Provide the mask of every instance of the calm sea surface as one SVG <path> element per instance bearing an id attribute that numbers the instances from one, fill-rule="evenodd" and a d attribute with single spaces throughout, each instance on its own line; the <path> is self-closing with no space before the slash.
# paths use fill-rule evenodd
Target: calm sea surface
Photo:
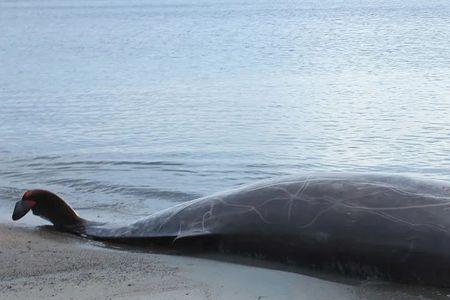
<path id="1" fill-rule="evenodd" d="M 28 188 L 46 188 L 61 194 L 83 215 L 104 219 L 131 220 L 177 203 L 260 179 L 311 171 L 393 172 L 450 180 L 450 1 L 444 1 L 190 1 L 15 1 L 0 0 L 0 204 L 9 214 L 14 201 Z"/>

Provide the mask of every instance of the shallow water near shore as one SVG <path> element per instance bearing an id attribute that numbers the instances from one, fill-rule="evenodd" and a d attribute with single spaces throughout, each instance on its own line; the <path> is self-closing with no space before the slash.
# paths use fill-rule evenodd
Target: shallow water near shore
<path id="1" fill-rule="evenodd" d="M 90 219 L 126 223 L 181 202 L 262 179 L 306 172 L 350 171 L 413 174 L 428 178 L 450 180 L 450 51 L 450 3 L 446 1 L 348 1 L 326 0 L 319 3 L 303 1 L 163 1 L 22 1 L 0 0 L 0 198 L 0 221 L 8 223 L 14 203 L 27 188 L 45 188 L 60 194 L 83 216 Z M 20 226 L 46 224 L 28 215 Z"/>
<path id="2" fill-rule="evenodd" d="M 450 180 L 450 95 L 450 51 L 450 3 L 443 1 L 372 1 L 268 2 L 167 1 L 150 3 L 143 1 L 2 1 L 0 5 L 0 61 L 0 204 L 9 207 L 25 189 L 39 187 L 60 193 L 83 214 L 100 215 L 104 218 L 131 220 L 177 203 L 261 179 L 310 171 L 344 171 L 410 173 L 436 179 Z"/>

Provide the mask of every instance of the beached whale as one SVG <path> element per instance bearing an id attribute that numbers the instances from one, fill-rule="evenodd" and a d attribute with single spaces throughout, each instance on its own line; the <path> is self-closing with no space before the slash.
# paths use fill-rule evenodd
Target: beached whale
<path id="1" fill-rule="evenodd" d="M 245 186 L 226 192 L 190 201 L 159 212 L 127 226 L 115 227 L 111 225 L 92 222 L 82 219 L 61 198 L 50 192 L 42 190 L 28 190 L 16 205 L 12 216 L 14 220 L 21 218 L 31 209 L 33 213 L 48 220 L 61 229 L 92 238 L 113 241 L 139 240 L 144 241 L 166 240 L 169 247 L 177 245 L 178 241 L 202 240 L 210 242 L 221 251 L 254 255 L 258 257 L 280 260 L 290 264 L 297 264 L 318 269 L 335 270 L 345 274 L 443 286 L 450 286 L 450 184 L 446 182 L 423 180 L 403 176 L 352 174 L 315 174 L 308 176 L 286 177 Z"/>

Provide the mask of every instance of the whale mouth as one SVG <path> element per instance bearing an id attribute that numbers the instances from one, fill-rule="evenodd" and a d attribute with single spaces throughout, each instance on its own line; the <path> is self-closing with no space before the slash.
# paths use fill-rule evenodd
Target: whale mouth
<path id="1" fill-rule="evenodd" d="M 16 202 L 14 210 L 12 216 L 12 220 L 16 221 L 17 220 L 18 220 L 27 214 L 29 210 L 30 210 L 35 206 L 37 202 L 33 200 L 21 200 L 17 202 Z"/>

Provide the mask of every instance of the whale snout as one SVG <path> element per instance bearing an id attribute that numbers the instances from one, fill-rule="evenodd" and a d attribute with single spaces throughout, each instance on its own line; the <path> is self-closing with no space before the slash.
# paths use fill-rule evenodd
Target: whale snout
<path id="1" fill-rule="evenodd" d="M 30 200 L 18 200 L 20 201 L 16 202 L 14 210 L 12 216 L 12 220 L 16 221 L 17 220 L 18 220 L 27 214 L 29 210 L 30 210 L 36 205 L 36 201 Z"/>

